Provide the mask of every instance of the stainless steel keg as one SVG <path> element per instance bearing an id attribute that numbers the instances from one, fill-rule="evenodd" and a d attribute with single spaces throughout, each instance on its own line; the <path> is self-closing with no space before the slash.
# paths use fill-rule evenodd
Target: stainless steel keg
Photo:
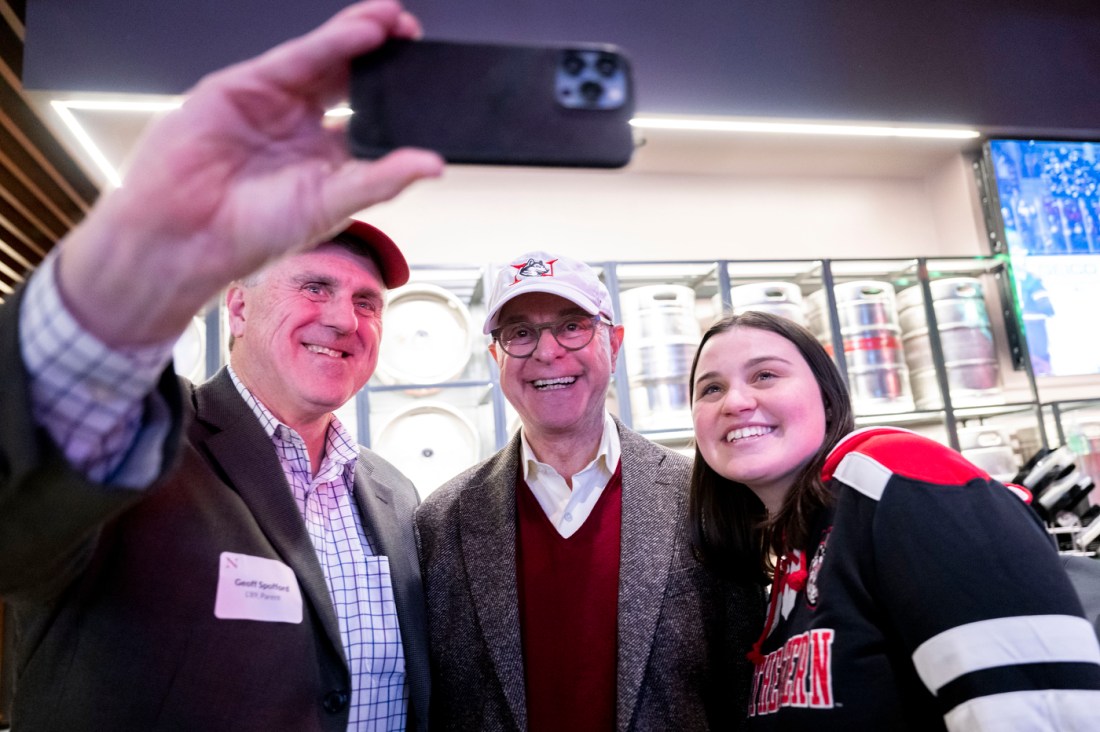
<path id="1" fill-rule="evenodd" d="M 751 310 L 766 312 L 793 320 L 803 326 L 807 325 L 801 290 L 797 284 L 777 281 L 754 283 L 731 287 L 730 296 L 733 312 L 738 313 Z"/>
<path id="2" fill-rule="evenodd" d="M 837 284 L 834 290 L 851 395 L 855 412 L 860 415 L 912 411 L 914 405 L 898 320 L 894 289 L 889 282 L 865 280 Z M 832 355 L 833 345 L 825 290 L 818 290 L 806 298 L 806 316 L 811 329 Z"/>
<path id="3" fill-rule="evenodd" d="M 956 406 L 973 406 L 1003 402 L 996 351 L 980 279 L 958 276 L 929 282 L 952 403 Z M 900 292 L 897 301 L 906 357 L 912 378 L 913 391 L 917 406 L 924 409 L 934 409 L 943 406 L 937 382 L 928 325 L 921 287 L 915 286 Z"/>
<path id="4" fill-rule="evenodd" d="M 631 404 L 635 428 L 645 430 L 684 429 L 691 428 L 691 413 L 688 386 L 690 366 L 701 335 L 695 312 L 695 293 L 691 288 L 679 285 L 661 284 L 624 290 L 620 296 L 622 320 L 626 333 L 624 345 L 628 367 Z"/>

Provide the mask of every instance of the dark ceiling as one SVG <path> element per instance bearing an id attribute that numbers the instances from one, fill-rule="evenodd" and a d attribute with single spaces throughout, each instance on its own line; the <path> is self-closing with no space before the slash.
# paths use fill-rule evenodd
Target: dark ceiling
<path id="1" fill-rule="evenodd" d="M 407 4 L 421 18 L 429 37 L 526 42 L 608 41 L 626 48 L 634 57 L 640 112 L 965 124 L 985 129 L 1052 130 L 1094 130 L 1100 126 L 1100 95 L 1086 91 L 1100 88 L 1100 3 L 1077 0 L 930 0 L 906 3 L 871 0 L 638 0 L 600 3 L 583 0 L 408 0 Z M 180 93 L 206 72 L 252 54 L 311 27 L 347 3 L 336 0 L 189 0 L 185 2 L 114 0 L 29 0 L 25 84 L 31 89 Z"/>
<path id="2" fill-rule="evenodd" d="M 634 60 L 639 111 L 644 114 L 689 114 L 966 125 L 991 134 L 1100 138 L 1100 3 L 1069 0 L 927 0 L 917 3 L 886 3 L 876 0 L 641 0 L 595 3 L 582 0 L 407 0 L 431 37 L 518 42 L 607 41 L 624 47 Z M 0 0 L 0 300 L 86 211 L 98 190 L 36 116 L 23 90 L 181 94 L 206 72 L 249 56 L 314 26 L 346 4 L 340 0 L 189 0 L 182 2 L 115 0 Z"/>

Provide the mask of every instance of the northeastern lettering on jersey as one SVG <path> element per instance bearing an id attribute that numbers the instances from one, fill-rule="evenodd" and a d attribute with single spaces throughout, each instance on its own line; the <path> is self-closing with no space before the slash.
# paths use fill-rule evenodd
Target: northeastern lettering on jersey
<path id="1" fill-rule="evenodd" d="M 832 649 L 835 633 L 831 628 L 816 628 L 790 638 L 783 647 L 769 654 L 755 667 L 752 693 L 748 710 L 749 717 L 773 714 L 785 707 L 820 709 L 834 708 L 832 666 Z"/>

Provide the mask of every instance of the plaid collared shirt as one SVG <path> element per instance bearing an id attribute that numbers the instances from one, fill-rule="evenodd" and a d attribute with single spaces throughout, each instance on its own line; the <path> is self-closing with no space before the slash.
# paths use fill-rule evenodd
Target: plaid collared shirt
<path id="1" fill-rule="evenodd" d="M 405 727 L 408 692 L 405 680 L 405 664 L 387 557 L 374 554 L 354 502 L 354 476 L 359 447 L 334 415 L 326 437 L 325 457 L 314 477 L 305 443 L 297 432 L 280 422 L 246 389 L 230 366 L 229 372 L 234 384 L 271 437 L 321 565 L 339 621 L 341 635 L 353 682 L 349 730 L 401 730 Z"/>

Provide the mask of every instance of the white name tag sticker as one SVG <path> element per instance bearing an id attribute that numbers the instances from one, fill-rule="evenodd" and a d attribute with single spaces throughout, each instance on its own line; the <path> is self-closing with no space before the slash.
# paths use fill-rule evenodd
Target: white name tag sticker
<path id="1" fill-rule="evenodd" d="M 283 562 L 244 554 L 222 552 L 219 559 L 219 576 L 214 614 L 219 619 L 239 619 L 272 622 L 301 623 L 303 615 L 303 605 L 300 588 L 293 570 Z"/>

